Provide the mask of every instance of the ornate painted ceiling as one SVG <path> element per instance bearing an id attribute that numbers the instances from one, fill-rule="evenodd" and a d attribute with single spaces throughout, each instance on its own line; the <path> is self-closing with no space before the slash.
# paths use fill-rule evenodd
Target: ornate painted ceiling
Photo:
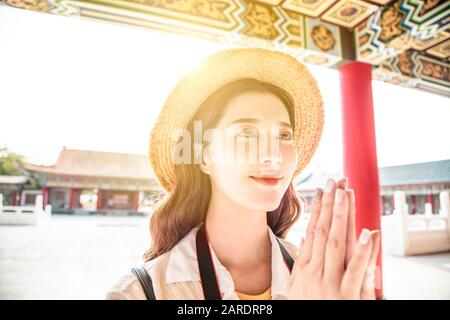
<path id="1" fill-rule="evenodd" d="M 260 0 L 83 0 L 0 0 L 0 4 L 54 14 L 99 20 L 197 36 L 236 46 L 257 46 L 273 47 L 287 51 L 306 63 L 335 68 L 345 62 L 355 60 L 373 64 L 373 78 L 395 84 L 429 91 L 450 97 L 450 1 L 442 0 Z"/>

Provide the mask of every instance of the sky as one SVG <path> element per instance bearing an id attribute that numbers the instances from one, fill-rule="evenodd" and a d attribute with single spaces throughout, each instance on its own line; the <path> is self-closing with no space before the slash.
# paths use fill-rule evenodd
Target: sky
<path id="1" fill-rule="evenodd" d="M 200 39 L 76 18 L 70 18 L 0 6 L 0 145 L 21 154 L 31 163 L 49 165 L 53 164 L 63 146 L 69 148 L 143 154 L 147 152 L 150 131 L 164 100 L 177 80 L 194 64 L 211 53 L 224 48 L 219 44 Z M 450 99 L 421 91 L 397 86 L 373 80 L 374 106 L 378 163 L 380 167 L 411 163 L 450 159 Z M 318 82 L 324 100 L 325 110 L 325 126 L 321 142 L 308 170 L 316 170 L 330 173 L 340 171 L 342 167 L 342 138 L 340 92 L 338 71 L 309 65 L 309 69 Z"/>

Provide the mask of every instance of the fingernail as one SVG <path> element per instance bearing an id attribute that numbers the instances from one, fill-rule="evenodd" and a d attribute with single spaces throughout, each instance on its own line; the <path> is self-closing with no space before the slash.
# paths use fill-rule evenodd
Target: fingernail
<path id="1" fill-rule="evenodd" d="M 370 232 L 370 237 L 372 237 L 373 241 L 377 241 L 378 240 L 377 237 L 379 237 L 380 231 L 380 230 L 374 230 Z"/>
<path id="2" fill-rule="evenodd" d="M 365 229 L 362 229 L 359 239 L 359 243 L 362 245 L 366 245 L 369 241 L 371 235 L 370 230 L 363 228 Z"/>
<path id="3" fill-rule="evenodd" d="M 372 236 L 373 235 L 376 235 L 380 233 L 380 230 L 376 229 L 377 230 L 374 230 L 370 232 Z"/>
<path id="4" fill-rule="evenodd" d="M 329 193 L 332 191 L 334 183 L 332 182 L 335 182 L 331 179 L 328 179 L 325 190 L 328 194 Z"/>
<path id="5" fill-rule="evenodd" d="M 338 188 L 336 191 L 335 197 L 335 201 L 338 205 L 339 204 L 343 201 L 344 197 L 345 191 L 341 190 L 343 189 Z"/>

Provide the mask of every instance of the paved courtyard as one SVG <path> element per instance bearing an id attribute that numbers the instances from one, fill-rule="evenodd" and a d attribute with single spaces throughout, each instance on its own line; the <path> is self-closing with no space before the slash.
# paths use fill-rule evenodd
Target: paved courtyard
<path id="1" fill-rule="evenodd" d="M 141 255 L 149 246 L 149 238 L 147 230 L 147 218 L 143 217 L 64 216 L 55 215 L 47 225 L 37 226 L 0 226 L 0 299 L 104 299 L 105 294 L 112 285 L 122 275 L 129 272 L 131 266 L 141 263 Z M 412 257 L 401 257 L 383 256 L 384 264 L 384 285 L 386 297 L 390 299 L 450 299 L 450 251 L 449 253 Z"/>

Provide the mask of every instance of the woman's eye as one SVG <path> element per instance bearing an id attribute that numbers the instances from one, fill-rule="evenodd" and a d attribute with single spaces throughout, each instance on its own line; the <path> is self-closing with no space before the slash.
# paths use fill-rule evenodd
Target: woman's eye
<path id="1" fill-rule="evenodd" d="M 292 139 L 292 135 L 291 132 L 285 131 L 287 132 L 280 132 L 279 135 L 279 139 L 286 140 L 290 140 Z"/>
<path id="2" fill-rule="evenodd" d="M 245 137 L 249 138 L 250 137 L 257 137 L 257 133 L 255 129 L 251 128 L 247 128 L 240 130 L 240 132 L 238 134 L 239 137 Z"/>

